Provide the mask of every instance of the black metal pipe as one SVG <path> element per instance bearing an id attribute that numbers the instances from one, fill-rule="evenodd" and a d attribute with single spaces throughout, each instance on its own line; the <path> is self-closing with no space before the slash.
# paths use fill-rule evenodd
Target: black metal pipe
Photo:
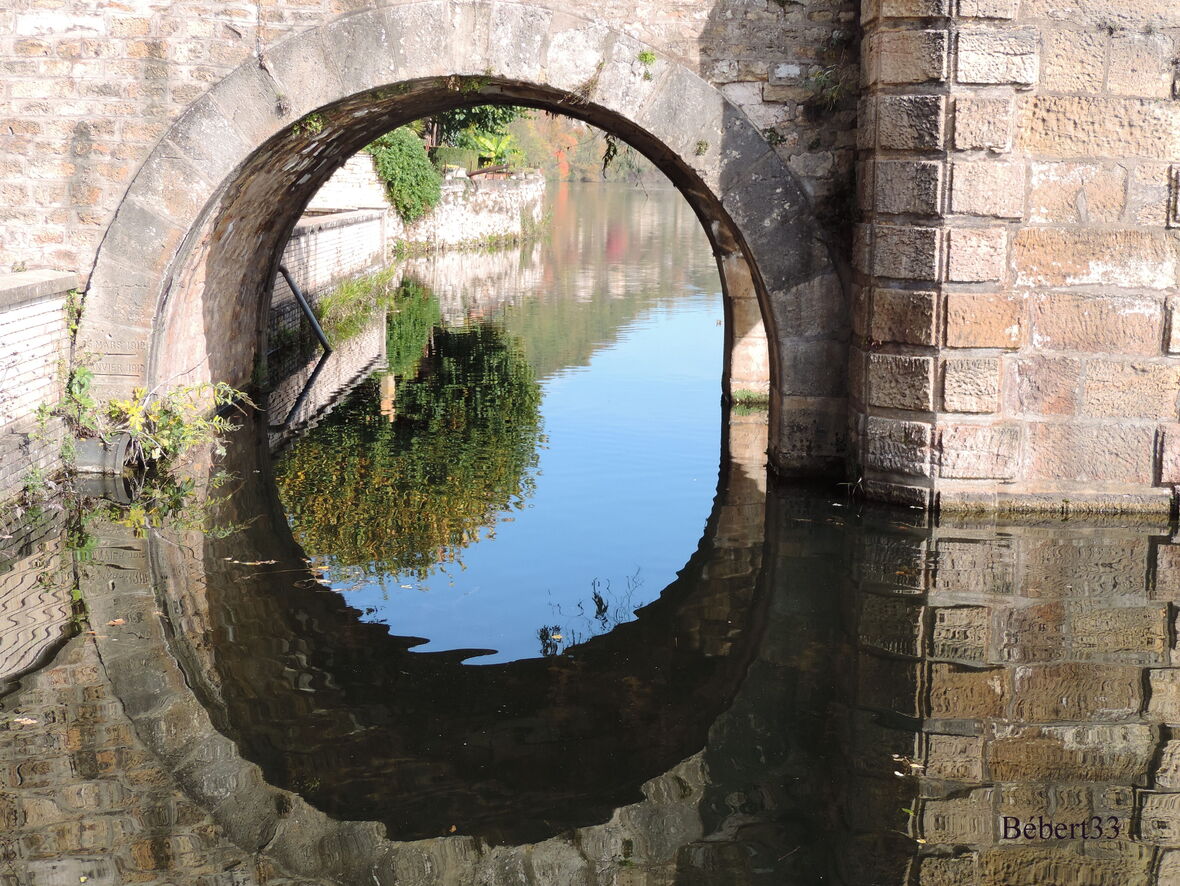
<path id="1" fill-rule="evenodd" d="M 285 266 L 280 263 L 277 268 L 283 276 L 302 310 L 319 342 L 324 350 L 325 354 L 330 354 L 333 350 L 319 323 L 305 297 Z"/>

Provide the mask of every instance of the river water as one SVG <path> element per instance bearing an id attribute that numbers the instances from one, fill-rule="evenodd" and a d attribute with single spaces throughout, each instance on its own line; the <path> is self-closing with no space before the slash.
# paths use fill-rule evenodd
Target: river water
<path id="1" fill-rule="evenodd" d="M 721 312 L 716 271 L 695 220 L 673 192 L 576 185 L 556 192 L 547 239 L 511 252 L 413 261 L 384 317 L 343 343 L 295 410 L 308 369 L 274 392 L 270 421 L 248 422 L 231 440 L 217 480 L 208 461 L 192 464 L 193 488 L 170 486 L 134 506 L 68 501 L 6 519 L 0 542 L 0 884 L 493 884 L 670 886 L 833 883 L 1099 886 L 1180 881 L 1180 668 L 1172 669 L 1180 554 L 1172 525 L 1067 519 L 928 522 L 919 512 L 866 506 L 843 493 L 766 482 L 762 415 L 720 408 Z"/>

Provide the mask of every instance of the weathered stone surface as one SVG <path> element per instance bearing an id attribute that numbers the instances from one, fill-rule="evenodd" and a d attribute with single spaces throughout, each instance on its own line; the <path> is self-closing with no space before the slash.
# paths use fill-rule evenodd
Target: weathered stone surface
<path id="1" fill-rule="evenodd" d="M 985 425 L 964 424 L 940 427 L 940 476 L 955 479 L 1013 479 L 1016 475 L 1019 463 L 1020 429 L 1016 424 L 991 424 Z"/>
<path id="2" fill-rule="evenodd" d="M 930 700 L 928 716 L 935 718 L 963 719 L 982 719 L 1002 716 L 1007 698 L 1007 670 L 1000 668 L 983 670 L 969 669 L 958 665 L 937 663 L 931 666 L 930 677 Z"/>
<path id="3" fill-rule="evenodd" d="M 1086 232 L 1027 227 L 1015 235 L 1013 252 L 1018 284 L 1033 286 L 1068 286 L 1094 284 L 1147 289 L 1169 289 L 1176 285 L 1178 268 L 1176 249 L 1166 233 L 1145 231 Z"/>
<path id="4" fill-rule="evenodd" d="M 1033 163 L 1030 183 L 1029 220 L 1035 222 L 1073 224 L 1084 224 L 1094 222 L 1113 222 L 1120 218 L 1126 204 L 1127 172 L 1123 166 L 1106 166 L 1090 163 L 1057 162 L 1053 163 Z"/>
<path id="5" fill-rule="evenodd" d="M 974 413 L 990 413 L 998 410 L 1000 389 L 1000 361 L 996 358 L 950 359 L 943 364 L 943 392 L 942 397 L 943 409 L 949 412 Z"/>
<path id="6" fill-rule="evenodd" d="M 912 357 L 882 354 L 870 354 L 868 364 L 869 404 L 893 408 L 920 410 L 928 410 L 932 408 L 934 360 L 928 357 Z"/>
<path id="7" fill-rule="evenodd" d="M 1076 411 L 1081 381 L 1081 360 L 1067 357 L 1028 357 L 1008 360 L 1005 364 L 1004 400 L 1005 408 L 1016 414 L 1041 415 L 1070 415 Z"/>
<path id="8" fill-rule="evenodd" d="M 1005 84 L 1030 85 L 1037 82 L 1039 71 L 1039 44 L 1037 31 L 1031 29 L 1014 29 L 1010 30 L 962 30 L 958 39 L 958 60 L 956 70 L 957 79 L 962 83 L 979 84 Z"/>
<path id="9" fill-rule="evenodd" d="M 1040 82 L 1043 88 L 1057 92 L 1082 93 L 1097 93 L 1102 91 L 1104 83 L 1107 38 L 1105 34 L 1084 30 L 1059 28 L 1049 30 L 1042 35 L 1043 43 L 1041 62 Z"/>
<path id="10" fill-rule="evenodd" d="M 940 214 L 943 176 L 943 164 L 932 161 L 909 161 L 881 160 L 876 164 L 874 178 L 876 187 L 874 205 L 875 211 L 891 214 L 909 214 L 931 216 Z"/>
<path id="11" fill-rule="evenodd" d="M 1135 157 L 1171 161 L 1180 155 L 1180 109 L 1173 103 L 1143 99 L 1038 95 L 1020 99 L 1018 103 L 1017 148 L 1049 158 Z"/>
<path id="12" fill-rule="evenodd" d="M 1018 667 L 1014 673 L 1012 714 L 1015 718 L 1032 722 L 1118 720 L 1134 716 L 1139 712 L 1143 700 L 1139 669 L 1125 666 L 1106 666 L 1078 663 L 1062 663 Z"/>
<path id="13" fill-rule="evenodd" d="M 1177 419 L 1177 398 L 1180 393 L 1180 362 L 1160 362 L 1092 360 L 1087 363 L 1082 405 L 1084 414 L 1097 416 Z"/>
<path id="14" fill-rule="evenodd" d="M 1155 433 L 1152 427 L 1121 425 L 1087 425 L 1036 423 L 1029 424 L 1030 477 L 1051 480 L 1111 482 L 1146 485 L 1151 483 Z"/>
<path id="15" fill-rule="evenodd" d="M 922 833 L 927 842 L 937 844 L 976 844 L 991 843 L 993 835 L 993 818 L 992 808 L 994 788 L 982 788 L 971 792 L 965 796 L 942 800 L 929 800 L 924 804 L 922 818 Z"/>
<path id="16" fill-rule="evenodd" d="M 1140 838 L 1147 843 L 1172 847 L 1180 846 L 1180 793 L 1152 793 L 1144 792 L 1139 795 L 1139 824 Z"/>
<path id="17" fill-rule="evenodd" d="M 950 208 L 952 213 L 980 216 L 1019 218 L 1023 215 L 1024 189 L 1024 163 L 997 161 L 956 161 L 954 165 Z"/>
<path id="18" fill-rule="evenodd" d="M 922 623 L 924 608 L 909 597 L 866 594 L 862 599 L 858 623 L 860 643 L 892 654 L 916 657 L 921 656 Z"/>
<path id="19" fill-rule="evenodd" d="M 889 30 L 877 33 L 871 50 L 878 58 L 875 77 L 879 82 L 890 84 L 907 84 L 944 81 L 947 74 L 947 53 L 949 41 L 947 32 L 938 30 Z"/>
<path id="20" fill-rule="evenodd" d="M 1166 99 L 1172 98 L 1176 58 L 1176 47 L 1172 36 L 1164 34 L 1118 33 L 1111 39 L 1107 84 L 1108 92 L 1121 95 Z"/>
<path id="21" fill-rule="evenodd" d="M 968 736 L 931 734 L 927 739 L 927 743 L 924 773 L 926 777 L 969 782 L 979 782 L 983 780 L 983 739 L 978 736 Z"/>
<path id="22" fill-rule="evenodd" d="M 988 149 L 1002 152 L 1011 150 L 1014 130 L 1014 100 L 1010 97 L 976 96 L 959 95 L 954 98 L 954 147 L 959 150 L 979 150 Z"/>
<path id="23" fill-rule="evenodd" d="M 1039 349 L 1053 351 L 1103 351 L 1132 355 L 1156 355 L 1159 351 L 1162 338 L 1163 307 L 1157 300 L 1141 297 L 1120 298 L 1063 293 L 1035 295 L 1031 300 L 1031 340 Z"/>
<path id="24" fill-rule="evenodd" d="M 866 468 L 893 473 L 924 476 L 929 475 L 931 454 L 931 426 L 927 423 L 902 421 L 871 416 L 867 420 L 864 445 Z"/>
<path id="25" fill-rule="evenodd" d="M 878 288 L 873 291 L 873 305 L 869 335 L 875 341 L 923 345 L 933 345 L 937 339 L 937 330 L 935 324 L 937 294 L 931 291 Z"/>
<path id="26" fill-rule="evenodd" d="M 1180 724 L 1180 670 L 1166 669 L 1153 669 L 1148 672 L 1149 694 L 1150 692 L 1147 714 L 1147 719 L 1170 724 Z"/>
<path id="27" fill-rule="evenodd" d="M 1155 750 L 1155 736 L 1151 727 L 1139 724 L 1121 725 L 1055 726 L 998 726 L 985 745 L 987 769 L 990 778 L 1001 781 L 1130 781 L 1145 774 Z"/>
<path id="28" fill-rule="evenodd" d="M 958 607 L 940 607 L 934 610 L 930 654 L 931 658 L 983 664 L 987 659 L 990 631 L 990 611 L 984 607 L 962 606 Z M 939 586 L 944 587 L 948 585 L 958 591 L 957 583 L 952 580 L 944 583 L 940 569 Z M 978 565 L 978 560 L 973 558 L 967 565 Z M 944 548 L 940 544 L 940 558 Z M 963 570 L 963 574 L 969 574 L 967 570 Z"/>
<path id="29" fill-rule="evenodd" d="M 1145 883 L 1149 881 L 1152 859 L 1150 853 L 1137 846 L 1124 844 L 1102 856 L 1083 852 L 1073 844 L 1045 844 L 1035 847 L 997 847 L 983 852 L 979 863 L 980 875 L 979 886 L 1043 886 L 1046 873 L 1060 883 L 1083 883 L 1087 886 L 1123 886 L 1130 883 Z"/>
<path id="30" fill-rule="evenodd" d="M 1005 276 L 1007 257 L 1007 231 L 1002 228 L 956 228 L 949 231 L 948 245 L 947 280 L 954 282 L 986 282 L 1002 280 Z"/>
<path id="31" fill-rule="evenodd" d="M 878 225 L 874 233 L 874 247 L 872 272 L 879 277 L 933 281 L 938 279 L 941 248 L 941 232 L 935 228 L 888 225 Z"/>
<path id="32" fill-rule="evenodd" d="M 1024 310 L 1023 300 L 1017 296 L 982 293 L 948 293 L 946 297 L 946 344 L 953 348 L 1016 348 L 1023 340 Z"/>
<path id="33" fill-rule="evenodd" d="M 922 859 L 919 871 L 919 886 L 966 886 L 977 883 L 978 873 L 978 855 L 974 852 L 954 857 L 928 857 Z"/>
<path id="34" fill-rule="evenodd" d="M 1011 19 L 1016 16 L 1018 7 L 1018 0 L 959 0 L 959 16 L 966 18 Z"/>
<path id="35" fill-rule="evenodd" d="M 911 716 L 920 716 L 920 682 L 921 662 L 882 657 L 866 653 L 859 657 L 858 662 L 856 701 L 858 705 L 869 710 L 891 711 Z"/>
<path id="36" fill-rule="evenodd" d="M 942 96 L 889 96 L 879 96 L 877 101 L 878 145 L 883 148 L 904 150 L 941 148 L 944 144 L 944 127 L 946 112 L 946 98 Z"/>

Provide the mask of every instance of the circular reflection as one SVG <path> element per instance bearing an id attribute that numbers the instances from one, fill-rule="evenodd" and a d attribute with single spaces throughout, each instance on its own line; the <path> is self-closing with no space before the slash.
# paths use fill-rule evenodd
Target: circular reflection
<path id="1" fill-rule="evenodd" d="M 259 478 L 222 504 L 218 519 L 246 527 L 230 537 L 206 537 L 199 565 L 166 549 L 157 565 L 165 571 L 201 569 L 204 632 L 177 631 L 177 654 L 218 728 L 233 739 L 244 757 L 260 765 L 269 783 L 294 791 L 336 819 L 383 821 L 391 838 L 403 840 L 458 832 L 509 844 L 535 842 L 571 828 L 606 821 L 618 806 L 640 799 L 639 786 L 704 748 L 709 726 L 735 695 L 759 642 L 766 598 L 757 580 L 758 560 L 747 555 L 762 544 L 761 521 L 727 519 L 728 483 L 722 482 L 700 546 L 675 581 L 631 621 L 552 656 L 477 667 L 463 664 L 470 651 L 414 652 L 421 639 L 391 635 L 383 625 L 364 622 L 339 594 L 323 586 L 292 535 L 268 474 L 265 434 L 257 430 L 255 446 L 234 446 L 235 473 Z"/>

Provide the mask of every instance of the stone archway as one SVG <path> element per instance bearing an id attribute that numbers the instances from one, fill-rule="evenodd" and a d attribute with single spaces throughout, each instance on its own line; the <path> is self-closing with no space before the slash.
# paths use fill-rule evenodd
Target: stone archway
<path id="1" fill-rule="evenodd" d="M 844 364 L 840 330 L 816 327 L 815 316 L 846 316 L 842 292 L 805 195 L 784 163 L 744 114 L 690 69 L 620 31 L 540 4 L 425 1 L 356 13 L 295 35 L 235 70 L 190 107 L 165 135 L 131 184 L 101 246 L 88 289 L 78 343 L 103 358 L 94 366 L 98 394 L 125 397 L 131 389 L 210 379 L 245 384 L 251 376 L 266 307 L 264 298 L 280 250 L 304 205 L 340 163 L 382 131 L 449 107 L 500 102 L 552 109 L 591 122 L 629 142 L 658 164 L 688 200 L 707 231 L 721 269 L 730 342 L 766 335 L 771 385 L 771 451 L 779 468 L 809 473 L 837 466 L 844 448 Z"/>

